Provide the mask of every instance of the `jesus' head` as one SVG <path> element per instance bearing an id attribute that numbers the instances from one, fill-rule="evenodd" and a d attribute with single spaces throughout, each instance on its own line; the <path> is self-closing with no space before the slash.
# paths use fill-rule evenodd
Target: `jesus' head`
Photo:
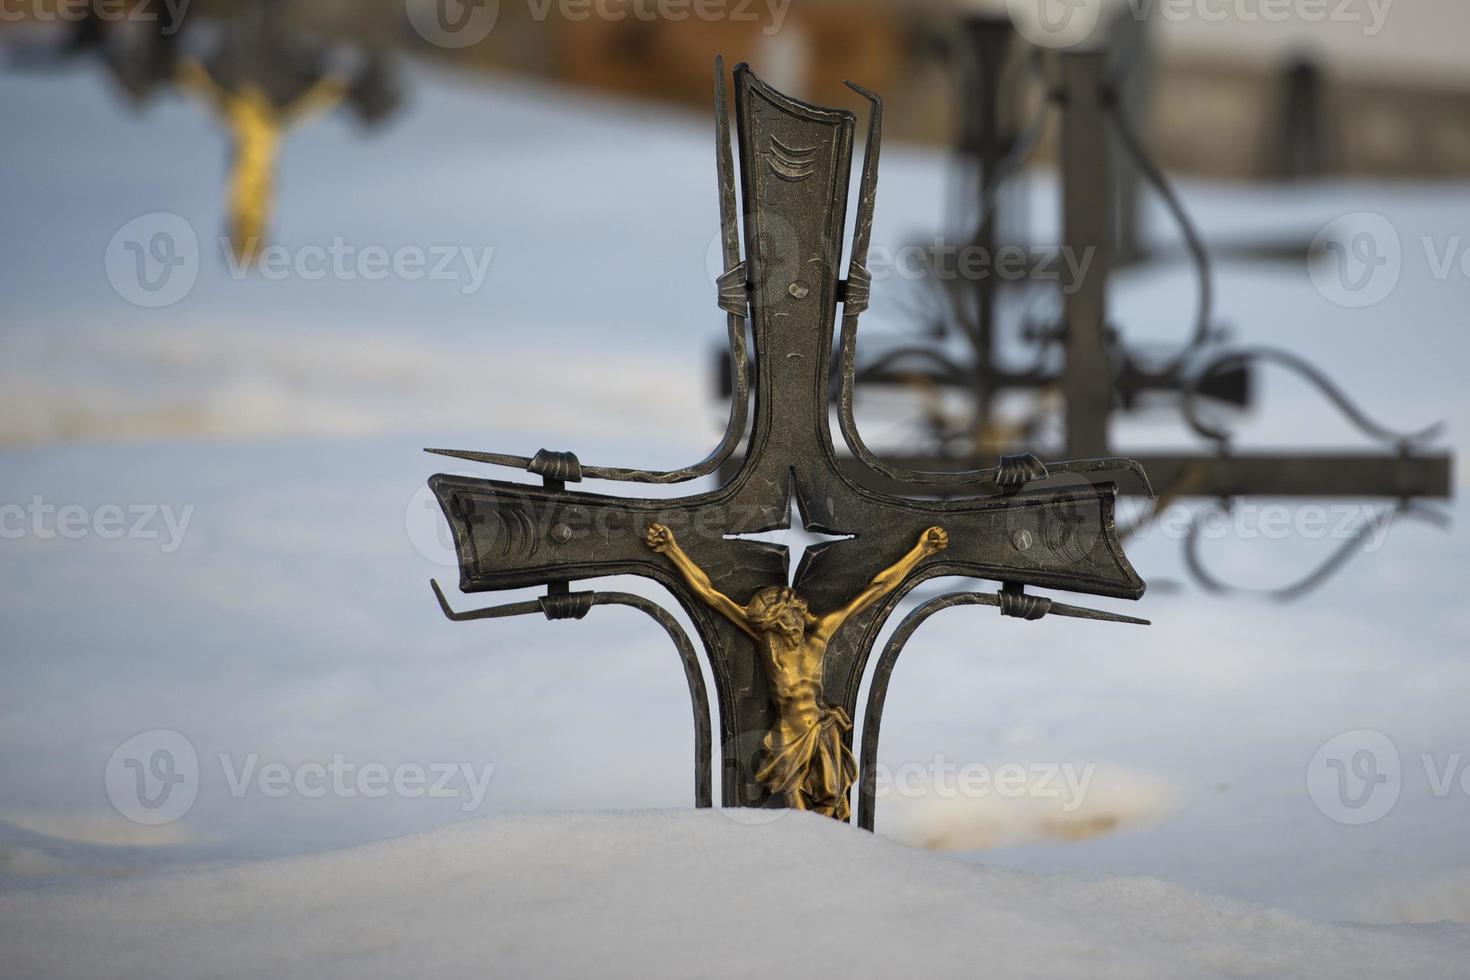
<path id="1" fill-rule="evenodd" d="M 791 587 L 771 586 L 760 589 L 754 594 L 745 607 L 745 617 L 752 627 L 762 631 L 779 630 L 791 643 L 800 643 L 803 639 L 809 616 L 807 604 Z"/>

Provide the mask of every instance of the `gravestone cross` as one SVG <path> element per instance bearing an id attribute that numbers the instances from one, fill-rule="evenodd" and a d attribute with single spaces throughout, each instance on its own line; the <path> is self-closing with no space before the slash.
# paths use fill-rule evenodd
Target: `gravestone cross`
<path id="1" fill-rule="evenodd" d="M 475 619 L 540 612 L 551 618 L 580 618 L 596 605 L 631 604 L 658 618 L 680 649 L 695 706 L 697 805 L 710 805 L 710 742 L 702 672 L 683 631 L 668 613 L 639 595 L 570 590 L 570 582 L 619 574 L 648 577 L 669 590 L 701 639 L 716 690 L 723 762 L 722 801 L 726 806 L 808 808 L 847 820 L 854 766 L 851 723 L 870 650 L 898 601 L 920 582 L 946 575 L 1000 581 L 1000 592 L 947 594 L 918 608 L 898 630 L 905 639 L 925 616 L 947 605 L 986 603 L 1006 614 L 1034 620 L 1048 613 L 1127 622 L 1142 620 L 1070 606 L 1024 591 L 1028 585 L 1136 600 L 1146 588 L 1123 554 L 1114 527 L 1115 485 L 1099 475 L 1137 467 L 1125 459 L 1046 465 L 1027 455 L 969 475 L 973 496 L 939 498 L 876 492 L 847 475 L 835 454 L 829 423 L 829 370 L 837 305 L 843 304 L 842 401 L 850 400 L 853 336 L 869 290 L 866 255 L 875 194 L 882 103 L 854 85 L 873 105 L 849 275 L 839 273 L 856 116 L 803 103 L 762 83 L 742 64 L 734 72 L 744 238 L 742 262 L 723 70 L 716 62 L 717 148 L 725 271 L 719 282 L 720 305 L 728 314 L 735 396 L 725 437 L 708 459 L 687 469 L 665 472 L 586 466 L 572 453 L 541 451 L 534 457 L 435 449 L 441 454 L 525 470 L 542 477 L 542 485 L 440 474 L 429 483 L 451 526 L 465 593 L 545 586 L 542 598 L 457 614 L 434 585 L 446 616 Z M 671 485 L 712 475 L 743 443 L 749 414 L 753 416 L 742 462 L 716 489 L 672 499 L 633 498 L 566 489 L 583 478 Z M 867 704 L 859 823 L 872 826 L 872 769 L 883 692 L 901 641 L 886 649 Z M 788 527 L 793 502 L 807 529 L 847 537 L 808 548 L 791 579 L 786 547 L 741 536 Z M 747 317 L 754 344 L 754 372 L 745 358 Z M 844 439 L 855 438 L 848 411 L 840 413 Z"/>

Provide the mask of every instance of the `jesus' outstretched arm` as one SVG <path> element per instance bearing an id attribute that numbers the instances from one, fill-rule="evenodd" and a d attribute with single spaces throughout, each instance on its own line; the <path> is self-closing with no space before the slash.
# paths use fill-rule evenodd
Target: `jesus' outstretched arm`
<path id="1" fill-rule="evenodd" d="M 332 110 L 345 98 L 348 92 L 348 86 L 344 80 L 335 76 L 328 76 L 319 80 L 308 90 L 281 110 L 281 118 L 284 125 L 298 125 L 314 115 Z"/>
<path id="2" fill-rule="evenodd" d="M 830 638 L 846 620 L 894 591 L 924 559 L 948 547 L 948 534 L 942 527 L 934 526 L 924 530 L 913 548 L 895 563 L 877 574 L 860 594 L 839 610 L 820 616 L 816 628 L 816 634 L 823 640 Z"/>
<path id="3" fill-rule="evenodd" d="M 708 605 L 729 619 L 750 636 L 760 638 L 745 616 L 745 609 L 713 586 L 706 572 L 691 560 L 677 542 L 671 529 L 664 525 L 655 523 L 647 528 L 645 540 L 649 548 L 669 558 L 693 591 Z"/>
<path id="4" fill-rule="evenodd" d="M 226 116 L 229 94 L 213 80 L 207 69 L 198 61 L 191 58 L 180 61 L 176 74 L 176 83 L 184 91 L 193 95 L 206 104 L 211 111 L 221 116 Z"/>

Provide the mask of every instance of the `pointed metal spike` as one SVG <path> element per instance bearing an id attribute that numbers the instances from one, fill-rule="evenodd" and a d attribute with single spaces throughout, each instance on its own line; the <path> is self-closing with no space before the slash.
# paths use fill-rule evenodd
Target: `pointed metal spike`
<path id="1" fill-rule="evenodd" d="M 533 462 L 530 458 L 516 455 L 474 451 L 467 451 L 436 448 L 425 448 L 424 452 L 481 463 L 525 469 Z"/>
<path id="2" fill-rule="evenodd" d="M 740 264 L 736 193 L 736 180 L 731 139 L 726 80 L 721 56 L 715 56 L 715 100 L 717 151 L 717 176 L 719 187 L 719 197 L 723 271 L 728 273 Z"/>
<path id="3" fill-rule="evenodd" d="M 1147 626 L 1152 625 L 1151 621 L 1139 618 L 1111 612 L 1070 605 L 1053 601 L 1048 614 L 1066 617 L 1134 625 Z"/>
<path id="4" fill-rule="evenodd" d="M 864 157 L 854 229 L 854 237 L 849 262 L 849 279 L 854 268 L 866 268 L 868 250 L 871 239 L 871 229 L 874 216 L 878 165 L 881 145 L 882 101 L 877 95 L 851 82 L 844 83 L 871 103 L 868 138 L 864 150 Z"/>

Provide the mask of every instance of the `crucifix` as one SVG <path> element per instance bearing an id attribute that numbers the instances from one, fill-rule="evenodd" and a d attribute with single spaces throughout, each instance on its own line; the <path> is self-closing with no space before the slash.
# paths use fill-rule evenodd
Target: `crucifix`
<path id="1" fill-rule="evenodd" d="M 376 49 L 359 52 L 360 65 L 351 79 L 340 68 L 341 57 L 325 44 L 306 42 L 293 35 L 282 0 L 252 0 L 230 20 L 209 59 L 179 58 L 173 72 L 176 88 L 198 100 L 229 134 L 231 143 L 227 230 L 230 248 L 236 260 L 252 266 L 267 244 L 270 218 L 275 199 L 275 178 L 282 141 L 290 130 L 345 103 L 365 125 L 375 125 L 394 112 L 401 97 L 386 57 Z"/>
<path id="2" fill-rule="evenodd" d="M 871 830 L 878 727 L 889 676 L 905 640 L 929 615 L 958 604 L 990 605 L 1006 615 L 1034 621 L 1048 614 L 1142 625 L 1143 620 L 1058 602 L 1027 591 L 1029 586 L 1136 600 L 1146 588 L 1123 553 L 1113 522 L 1117 472 L 1145 479 L 1130 459 L 1104 459 L 1048 464 L 1025 454 L 973 472 L 918 474 L 900 494 L 874 489 L 846 472 L 832 444 L 829 383 L 837 306 L 842 305 L 838 426 L 850 448 L 857 438 L 850 412 L 855 334 L 872 282 L 865 267 L 876 189 L 882 102 L 853 85 L 872 105 L 848 274 L 839 274 L 856 117 L 851 112 L 807 105 L 764 84 L 743 64 L 734 71 L 744 250 L 743 259 L 723 67 L 716 61 L 717 166 L 725 273 L 719 278 L 719 305 L 727 314 L 734 395 L 724 439 L 704 461 L 678 471 L 655 471 L 584 465 L 574 453 L 542 450 L 533 456 L 450 450 L 431 452 L 534 473 L 542 485 L 440 474 L 428 481 L 453 531 L 463 593 L 545 586 L 540 598 L 456 613 L 436 583 L 433 589 L 446 616 L 459 621 L 538 613 L 550 619 L 581 618 L 598 605 L 630 605 L 652 615 L 670 635 L 683 661 L 695 713 L 695 805 L 712 805 L 710 725 L 702 669 L 678 620 L 646 598 L 625 593 L 570 590 L 572 581 L 627 574 L 649 578 L 665 588 L 695 627 L 714 681 L 722 752 L 721 800 L 725 806 L 806 808 L 847 820 L 852 783 L 858 782 L 858 823 Z M 945 593 L 914 608 L 881 654 L 865 704 L 860 765 L 854 765 L 852 728 L 862 679 L 878 635 L 902 598 L 921 583 L 948 575 L 1001 582 L 999 592 Z M 744 445 L 740 465 L 714 489 L 668 500 L 568 490 L 583 479 L 669 485 L 713 476 Z M 792 576 L 787 547 L 749 537 L 790 526 L 792 507 L 806 530 L 841 537 L 808 547 Z M 747 322 L 753 339 L 754 372 L 747 362 Z"/>

